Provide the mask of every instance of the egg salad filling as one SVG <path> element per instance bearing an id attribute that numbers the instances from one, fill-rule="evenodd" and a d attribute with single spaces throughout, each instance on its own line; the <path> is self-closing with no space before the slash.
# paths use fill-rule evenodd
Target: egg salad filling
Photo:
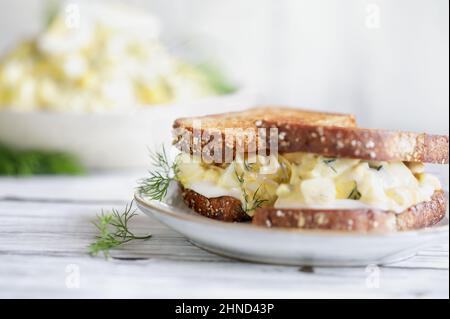
<path id="1" fill-rule="evenodd" d="M 430 200 L 434 192 L 441 189 L 441 184 L 435 176 L 425 173 L 423 163 L 381 162 L 341 158 L 330 158 L 308 153 L 291 153 L 277 156 L 257 156 L 253 158 L 237 159 L 231 163 L 219 165 L 203 163 L 186 154 L 180 154 L 177 158 L 177 178 L 182 185 L 206 197 L 230 196 L 241 200 L 246 212 L 251 216 L 257 207 L 328 209 L 376 208 L 400 213 L 419 203 Z"/>
<path id="2" fill-rule="evenodd" d="M 23 41 L 0 60 L 0 109 L 5 108 L 21 111 L 41 109 L 56 111 L 74 111 L 93 112 L 126 109 L 150 105 L 193 100 L 205 96 L 218 94 L 206 71 L 184 62 L 168 53 L 159 39 L 160 29 L 159 21 L 152 15 L 128 6 L 120 4 L 86 1 L 60 8 L 53 17 L 45 30 L 30 40 Z"/>
<path id="3" fill-rule="evenodd" d="M 269 156 L 271 157 L 258 156 L 248 159 L 239 158 L 231 163 L 222 165 L 206 164 L 197 159 L 193 158 L 187 154 L 181 154 L 176 158 L 177 168 L 177 179 L 184 187 L 192 190 L 208 198 L 224 196 L 230 196 L 241 200 L 243 209 L 251 216 L 256 208 L 269 206 L 273 206 L 277 199 L 277 190 L 282 183 L 289 183 L 289 178 L 288 163 L 281 157 Z"/>

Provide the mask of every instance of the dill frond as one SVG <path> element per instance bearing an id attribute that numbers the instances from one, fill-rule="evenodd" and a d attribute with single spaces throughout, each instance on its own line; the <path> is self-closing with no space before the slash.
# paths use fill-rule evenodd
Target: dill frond
<path id="1" fill-rule="evenodd" d="M 115 209 L 112 209 L 110 213 L 106 213 L 102 212 L 93 223 L 100 234 L 96 236 L 96 240 L 88 246 L 88 250 L 91 255 L 95 256 L 102 252 L 105 257 L 109 257 L 109 251 L 121 245 L 133 240 L 144 240 L 150 238 L 151 234 L 143 236 L 137 236 L 130 230 L 128 225 L 130 220 L 137 215 L 135 210 L 132 210 L 133 200 L 129 205 L 128 203 L 122 213 Z"/>
<path id="2" fill-rule="evenodd" d="M 337 173 L 337 171 L 332 164 L 336 162 L 336 158 L 324 158 L 323 161 L 323 163 L 329 167 L 333 172 Z"/>
<path id="3" fill-rule="evenodd" d="M 155 200 L 162 201 L 166 197 L 171 181 L 176 180 L 179 172 L 179 168 L 177 162 L 170 163 L 165 149 L 163 145 L 161 152 L 155 152 L 151 153 L 152 165 L 153 166 L 151 171 L 149 171 L 150 177 L 142 179 L 138 188 L 139 192 L 149 198 Z"/>

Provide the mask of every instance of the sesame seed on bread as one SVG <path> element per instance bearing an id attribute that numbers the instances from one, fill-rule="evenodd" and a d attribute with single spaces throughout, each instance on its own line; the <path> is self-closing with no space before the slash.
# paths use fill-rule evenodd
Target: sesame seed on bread
<path id="1" fill-rule="evenodd" d="M 413 230 L 432 226 L 440 222 L 446 216 L 447 200 L 444 191 L 436 191 L 430 201 L 420 203 L 411 207 L 399 214 L 394 212 L 375 209 L 337 209 L 333 210 L 303 209 L 281 209 L 266 207 L 257 209 L 253 216 L 252 223 L 257 226 L 308 229 L 316 229 L 340 231 L 371 232 L 389 232 Z M 189 208 L 206 217 L 227 222 L 242 222 L 252 219 L 242 210 L 241 203 L 238 199 L 228 196 L 223 196 L 215 198 L 208 198 L 190 189 L 186 189 L 181 186 L 184 201 Z"/>
<path id="2" fill-rule="evenodd" d="M 218 129 L 223 131 L 227 128 L 258 128 L 263 121 L 275 121 L 280 124 L 287 123 L 299 123 L 317 125 L 335 126 L 342 127 L 356 127 L 356 121 L 353 115 L 347 114 L 323 112 L 284 107 L 270 106 L 264 106 L 247 109 L 243 111 L 235 112 L 222 113 L 203 116 L 186 118 L 182 118 L 175 120 L 173 128 L 182 127 L 189 129 L 193 127 L 194 121 L 201 121 L 202 129 Z"/>
<path id="3" fill-rule="evenodd" d="M 209 143 L 214 132 L 219 133 L 218 147 L 214 149 L 224 156 L 230 152 L 235 156 L 235 149 L 242 146 L 248 153 L 265 148 L 267 153 L 270 142 L 269 133 L 265 137 L 264 146 L 258 145 L 259 140 L 256 135 L 256 142 L 250 137 L 228 139 L 224 136 L 227 128 L 247 129 L 270 128 L 278 129 L 278 153 L 307 152 L 332 157 L 354 158 L 377 161 L 404 161 L 443 164 L 449 164 L 449 136 L 375 129 L 356 128 L 356 121 L 352 115 L 308 111 L 295 109 L 270 107 L 261 107 L 239 112 L 219 114 L 201 117 L 177 119 L 174 123 L 174 129 L 183 129 L 190 132 L 194 131 L 193 125 L 195 121 L 201 121 L 202 137 L 201 142 L 202 148 Z M 184 150 L 192 150 L 193 139 L 177 133 L 176 140 L 176 145 Z"/>
<path id="4" fill-rule="evenodd" d="M 443 191 L 436 191 L 433 195 L 430 201 L 420 203 L 410 208 L 399 214 L 393 212 L 374 209 L 356 209 L 334 210 L 300 209 L 291 209 L 261 208 L 256 211 L 253 217 L 252 223 L 257 226 L 305 229 L 315 229 L 341 231 L 369 232 L 389 232 L 413 230 L 431 226 L 436 224 L 444 218 L 446 213 L 447 200 Z"/>
<path id="5" fill-rule="evenodd" d="M 397 161 L 448 164 L 449 158 L 449 136 L 407 132 L 376 129 L 352 128 L 319 126 L 315 127 L 298 124 L 283 124 L 277 126 L 283 138 L 279 143 L 279 153 L 308 152 L 333 157 L 352 158 L 377 161 Z M 269 127 L 276 124 L 267 121 Z"/>
<path id="6" fill-rule="evenodd" d="M 250 216 L 248 215 L 242 210 L 241 201 L 230 196 L 225 196 L 213 198 L 208 198 L 192 190 L 187 189 L 180 185 L 182 192 L 182 196 L 184 201 L 187 206 L 203 216 L 210 218 L 227 222 L 240 222 L 250 220 Z"/>

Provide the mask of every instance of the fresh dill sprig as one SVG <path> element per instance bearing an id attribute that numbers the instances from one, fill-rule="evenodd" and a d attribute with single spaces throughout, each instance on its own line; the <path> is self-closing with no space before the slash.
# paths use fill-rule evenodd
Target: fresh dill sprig
<path id="1" fill-rule="evenodd" d="M 337 173 L 337 171 L 332 164 L 336 162 L 336 158 L 324 158 L 323 161 L 323 163 L 329 167 L 333 172 Z"/>
<path id="2" fill-rule="evenodd" d="M 151 155 L 153 170 L 149 171 L 150 177 L 141 180 L 138 189 L 140 193 L 144 195 L 153 200 L 162 201 L 167 194 L 168 189 L 171 181 L 176 180 L 179 172 L 179 168 L 177 162 L 170 163 L 166 152 L 163 145 L 161 152 L 152 152 Z"/>
<path id="3" fill-rule="evenodd" d="M 101 251 L 105 257 L 109 257 L 109 251 L 121 245 L 134 240 L 145 240 L 151 237 L 151 233 L 145 236 L 137 236 L 130 231 L 129 226 L 129 222 L 133 217 L 137 215 L 135 210 L 132 211 L 133 201 L 127 205 L 122 213 L 115 209 L 113 209 L 108 213 L 103 212 L 97 216 L 97 220 L 93 223 L 100 233 L 96 237 L 96 241 L 92 243 L 88 246 L 89 253 L 94 256 L 98 255 Z"/>
<path id="4" fill-rule="evenodd" d="M 348 196 L 348 199 L 357 200 L 359 200 L 362 196 L 362 195 L 359 191 L 357 187 L 357 186 L 356 182 L 354 187 Z"/>
<path id="5" fill-rule="evenodd" d="M 380 171 L 383 167 L 383 165 L 380 165 L 376 166 L 378 165 L 369 164 L 369 168 L 374 169 L 378 171 Z"/>
<path id="6" fill-rule="evenodd" d="M 235 174 L 238 181 L 240 185 L 241 190 L 243 194 L 244 203 L 242 205 L 242 210 L 246 213 L 248 213 L 255 210 L 263 205 L 267 200 L 263 199 L 261 199 L 258 195 L 258 194 L 261 187 L 260 185 L 254 193 L 251 199 L 249 195 L 245 189 L 243 185 L 245 181 L 244 178 L 244 174 L 243 172 L 240 176 L 235 170 Z"/>
<path id="7" fill-rule="evenodd" d="M 244 182 L 244 176 L 243 172 L 240 176 L 237 172 L 236 170 L 235 173 L 236 178 L 238 181 L 241 187 L 242 187 L 242 186 Z"/>
<path id="8" fill-rule="evenodd" d="M 253 170 L 255 163 L 249 163 L 249 162 L 246 158 L 243 163 L 244 164 L 244 168 L 248 171 L 249 171 L 249 172 Z"/>
<path id="9" fill-rule="evenodd" d="M 247 213 L 255 210 L 258 208 L 262 207 L 262 206 L 267 200 L 258 197 L 258 193 L 260 189 L 261 185 L 254 193 L 251 200 L 249 200 L 249 196 L 247 192 L 243 189 L 244 199 L 244 203 L 242 208 L 245 213 Z"/>
<path id="10" fill-rule="evenodd" d="M 285 163 L 281 161 L 280 160 L 280 165 L 282 173 L 283 177 L 282 175 L 283 180 L 289 180 L 289 177 L 288 168 L 287 168 Z M 301 179 L 301 176 L 298 177 Z"/>

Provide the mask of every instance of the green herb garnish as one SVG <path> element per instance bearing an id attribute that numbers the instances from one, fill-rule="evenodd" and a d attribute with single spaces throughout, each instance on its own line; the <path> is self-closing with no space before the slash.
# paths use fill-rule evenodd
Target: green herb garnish
<path id="1" fill-rule="evenodd" d="M 282 172 L 282 176 L 283 174 L 282 179 L 285 180 L 289 180 L 289 175 L 288 168 L 287 168 L 285 163 L 282 161 L 280 161 L 280 165 Z M 299 178 L 300 179 L 302 179 L 300 175 Z"/>
<path id="2" fill-rule="evenodd" d="M 267 201 L 268 200 L 262 199 L 258 196 L 258 194 L 261 186 L 260 185 L 254 193 L 251 199 L 249 195 L 245 189 L 243 185 L 245 181 L 244 178 L 244 174 L 239 175 L 235 170 L 235 174 L 238 181 L 240 185 L 241 190 L 243 194 L 243 198 L 244 202 L 241 207 L 242 207 L 243 212 L 248 213 L 257 209 L 261 207 L 263 203 Z"/>
<path id="3" fill-rule="evenodd" d="M 45 5 L 44 12 L 44 27 L 47 28 L 53 23 L 58 14 L 60 10 L 60 4 L 55 0 L 47 0 Z"/>
<path id="4" fill-rule="evenodd" d="M 230 80 L 226 78 L 222 71 L 216 66 L 208 63 L 204 63 L 197 66 L 200 71 L 204 74 L 208 82 L 208 83 L 217 94 L 228 94 L 232 93 L 236 91 L 236 87 L 232 84 Z"/>
<path id="5" fill-rule="evenodd" d="M 175 161 L 172 163 L 169 162 L 164 146 L 163 146 L 161 152 L 157 152 L 151 153 L 151 157 L 153 166 L 153 170 L 149 171 L 150 177 L 141 180 L 138 189 L 140 193 L 144 195 L 153 200 L 157 200 L 162 201 L 167 194 L 168 189 L 171 181 L 177 180 L 177 176 L 179 172 L 178 163 Z"/>
<path id="6" fill-rule="evenodd" d="M 85 173 L 85 169 L 76 157 L 68 153 L 52 151 L 26 150 L 18 150 L 0 144 L 0 175 L 23 176 L 33 175 L 54 174 L 79 175 Z"/>
<path id="7" fill-rule="evenodd" d="M 151 234 L 144 236 L 137 236 L 132 233 L 129 228 L 129 221 L 136 215 L 135 210 L 132 211 L 133 202 L 126 205 L 125 210 L 121 213 L 114 208 L 110 213 L 103 213 L 97 216 L 97 219 L 94 223 L 100 234 L 96 237 L 96 241 L 92 243 L 88 246 L 89 253 L 94 256 L 98 255 L 101 251 L 105 257 L 109 257 L 109 251 L 117 247 L 133 240 L 145 240 L 150 238 Z"/>
<path id="8" fill-rule="evenodd" d="M 378 166 L 370 164 L 369 163 L 369 167 L 372 169 L 376 169 L 374 170 L 380 171 L 383 167 L 383 165 L 378 165 Z"/>
<path id="9" fill-rule="evenodd" d="M 359 200 L 362 196 L 362 195 L 359 191 L 357 187 L 357 186 L 356 182 L 355 185 L 348 197 L 348 199 L 357 200 Z"/>
<path id="10" fill-rule="evenodd" d="M 241 190 L 243 191 L 244 201 L 244 203 L 242 208 L 245 213 L 248 213 L 253 211 L 263 206 L 262 205 L 268 201 L 257 196 L 260 189 L 261 185 L 254 193 L 251 199 L 252 200 L 249 200 L 249 196 L 245 190 Z"/>
<path id="11" fill-rule="evenodd" d="M 248 172 L 249 170 L 249 172 L 253 170 L 255 163 L 249 163 L 248 160 L 244 160 L 243 165 L 244 163 L 244 167 Z"/>
<path id="12" fill-rule="evenodd" d="M 237 172 L 238 171 L 235 171 L 235 175 L 241 187 L 243 185 L 244 181 L 244 174 L 239 175 Z"/>
<path id="13" fill-rule="evenodd" d="M 328 166 L 332 171 L 333 169 L 333 172 L 337 173 L 337 171 L 332 164 L 336 162 L 336 158 L 325 158 L 324 160 L 323 158 L 323 163 Z"/>

